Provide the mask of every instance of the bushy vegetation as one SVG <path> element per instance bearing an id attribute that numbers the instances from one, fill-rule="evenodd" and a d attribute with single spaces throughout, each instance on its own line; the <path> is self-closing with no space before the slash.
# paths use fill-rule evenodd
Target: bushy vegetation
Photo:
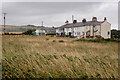
<path id="1" fill-rule="evenodd" d="M 85 42 L 81 41 L 73 42 L 74 39 L 72 38 L 55 37 L 41 36 L 21 35 L 5 35 L 7 36 L 3 36 L 2 51 L 2 77 L 5 78 L 85 78 L 96 78 L 96 79 L 99 78 L 118 78 L 118 43 L 114 42 L 106 43 L 105 44 L 103 43 Z M 65 43 L 60 43 L 59 40 L 63 40 L 64 42 Z M 54 39 L 57 42 L 53 42 Z M 46 42 L 46 39 L 50 39 L 48 40 Z"/>
<path id="2" fill-rule="evenodd" d="M 59 42 L 65 42 L 63 40 L 59 40 Z"/>
<path id="3" fill-rule="evenodd" d="M 24 35 L 33 35 L 33 33 L 35 30 L 36 29 L 33 29 L 23 32 Z"/>
<path id="4" fill-rule="evenodd" d="M 120 30 L 116 30 L 115 29 L 111 30 L 111 38 L 120 38 Z"/>
<path id="5" fill-rule="evenodd" d="M 49 38 L 45 39 L 48 40 L 49 40 Z"/>
<path id="6" fill-rule="evenodd" d="M 79 41 L 90 42 L 94 42 L 101 43 L 114 42 L 120 42 L 119 40 L 107 39 L 78 39 L 76 40 L 72 40 L 75 41 Z"/>
<path id="7" fill-rule="evenodd" d="M 56 35 L 56 33 L 47 33 L 46 36 L 48 36 L 52 37 Z"/>
<path id="8" fill-rule="evenodd" d="M 53 40 L 53 42 L 56 42 L 56 40 Z"/>
<path id="9" fill-rule="evenodd" d="M 23 35 L 20 33 L 14 33 L 4 32 L 6 33 L 2 35 Z"/>
<path id="10" fill-rule="evenodd" d="M 65 35 L 65 37 L 72 37 L 69 35 Z"/>

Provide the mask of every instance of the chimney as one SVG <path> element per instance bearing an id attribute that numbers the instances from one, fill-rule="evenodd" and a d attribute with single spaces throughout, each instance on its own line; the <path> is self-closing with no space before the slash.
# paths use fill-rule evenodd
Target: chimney
<path id="1" fill-rule="evenodd" d="M 86 20 L 84 17 L 82 21 L 83 23 L 87 21 Z"/>
<path id="2" fill-rule="evenodd" d="M 93 21 L 97 21 L 97 17 L 93 17 L 92 20 Z"/>
<path id="3" fill-rule="evenodd" d="M 105 22 L 107 20 L 105 16 L 104 19 Z"/>
<path id="4" fill-rule="evenodd" d="M 69 22 L 67 19 L 65 23 L 68 24 Z"/>
<path id="5" fill-rule="evenodd" d="M 76 22 L 77 24 L 77 20 L 73 20 L 74 25 Z"/>

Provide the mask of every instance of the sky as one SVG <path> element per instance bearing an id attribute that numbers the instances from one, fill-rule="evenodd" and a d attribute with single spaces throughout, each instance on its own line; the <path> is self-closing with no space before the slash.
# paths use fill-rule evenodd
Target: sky
<path id="1" fill-rule="evenodd" d="M 106 17 L 108 21 L 111 25 L 111 29 L 118 29 L 118 3 L 116 2 L 3 2 L 2 7 L 2 12 L 5 13 L 3 12 L 7 13 L 6 18 L 6 24 L 9 25 L 26 25 L 30 24 L 35 25 L 41 25 L 43 20 L 43 25 L 47 27 L 53 27 L 51 26 L 58 27 L 66 23 L 64 22 L 67 20 L 68 20 L 70 24 L 72 21 L 72 15 L 74 15 L 74 19 L 78 21 L 76 22 L 81 22 L 83 18 L 86 18 L 87 21 L 91 21 L 92 19 L 92 17 L 97 17 L 98 22 L 99 21 L 103 21 L 104 19 L 104 17 Z"/>

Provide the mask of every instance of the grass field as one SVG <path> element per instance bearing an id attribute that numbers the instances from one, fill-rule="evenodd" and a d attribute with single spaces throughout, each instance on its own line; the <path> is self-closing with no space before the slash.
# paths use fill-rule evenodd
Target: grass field
<path id="1" fill-rule="evenodd" d="M 2 54 L 3 52 L 2 58 L 3 68 L 2 66 L 3 73 L 2 71 L 3 78 L 31 78 L 29 77 L 36 78 L 51 78 L 49 77 L 56 78 L 118 78 L 118 43 L 114 42 L 100 43 L 89 42 L 77 41 L 76 42 L 74 38 L 51 37 L 45 36 L 35 36 L 15 35 L 13 36 L 11 35 L 7 36 L 3 36 L 2 39 Z"/>

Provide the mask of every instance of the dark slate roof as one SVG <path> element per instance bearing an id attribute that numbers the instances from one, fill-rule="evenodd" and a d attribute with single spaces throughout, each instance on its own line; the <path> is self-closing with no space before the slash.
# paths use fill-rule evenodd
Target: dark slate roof
<path id="1" fill-rule="evenodd" d="M 94 26 L 99 25 L 105 21 L 88 21 L 86 22 L 78 22 L 74 24 L 75 23 L 70 23 L 63 25 L 58 28 L 62 29 L 65 28 L 78 27 L 89 26 L 90 25 Z"/>

